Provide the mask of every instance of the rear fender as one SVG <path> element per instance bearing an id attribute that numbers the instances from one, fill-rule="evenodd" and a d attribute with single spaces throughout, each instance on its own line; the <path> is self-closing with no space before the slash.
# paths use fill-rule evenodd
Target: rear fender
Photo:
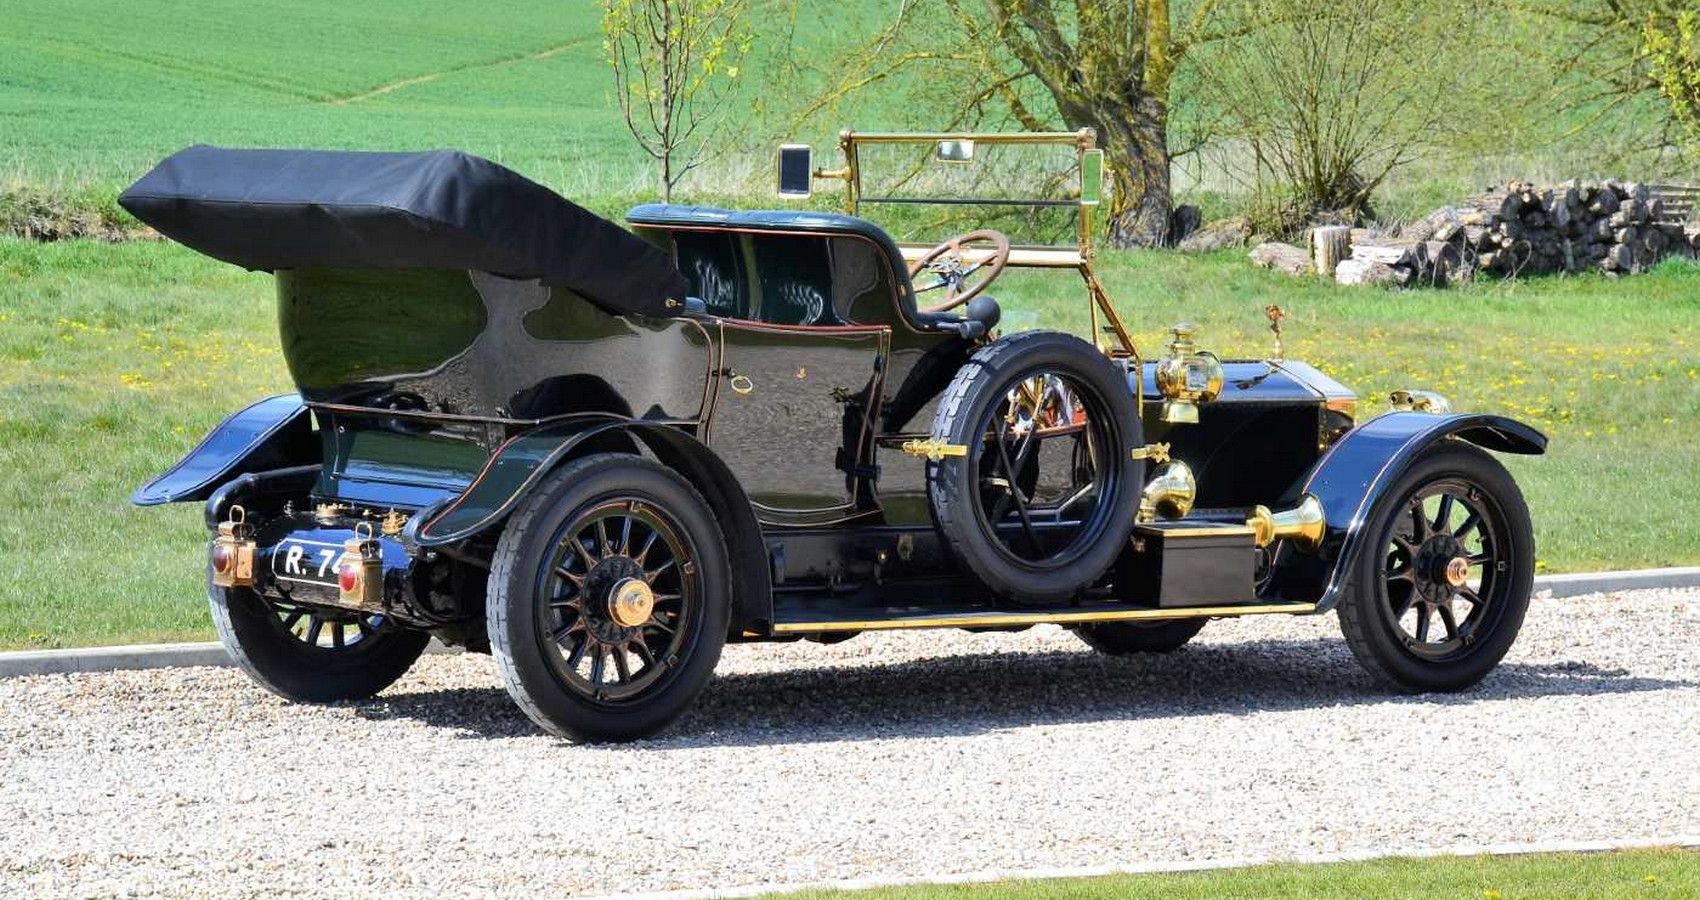
<path id="1" fill-rule="evenodd" d="M 733 572 L 733 633 L 765 627 L 772 619 L 771 582 L 764 541 L 751 504 L 732 472 L 708 447 L 677 426 L 634 420 L 611 414 L 594 413 L 575 416 L 572 421 L 548 425 L 517 435 L 497 450 L 468 489 L 457 498 L 416 517 L 403 541 L 421 548 L 461 542 L 499 525 L 556 466 L 588 453 L 613 451 L 636 452 L 640 442 L 659 461 L 683 475 L 707 500 L 725 536 Z"/>
<path id="2" fill-rule="evenodd" d="M 151 506 L 165 503 L 206 500 L 222 484 L 241 474 L 319 463 L 323 454 L 308 410 L 297 394 L 272 396 L 256 402 L 225 419 L 175 465 L 134 492 L 130 501 L 137 506 Z"/>
<path id="3" fill-rule="evenodd" d="M 1495 415 L 1394 412 L 1370 420 L 1338 439 L 1312 469 L 1301 490 L 1319 499 L 1326 514 L 1327 532 L 1320 553 L 1306 554 L 1285 546 L 1274 562 L 1272 592 L 1285 599 L 1317 602 L 1319 612 L 1330 610 L 1338 603 L 1347 576 L 1371 542 L 1363 533 L 1380 499 L 1426 449 L 1448 440 L 1461 440 L 1492 451 L 1534 455 L 1544 454 L 1548 439 L 1538 430 L 1515 420 Z"/>

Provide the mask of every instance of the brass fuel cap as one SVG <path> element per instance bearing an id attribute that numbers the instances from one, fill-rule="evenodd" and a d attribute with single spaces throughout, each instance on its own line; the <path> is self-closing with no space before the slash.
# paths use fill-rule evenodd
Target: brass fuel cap
<path id="1" fill-rule="evenodd" d="M 620 626 L 629 628 L 638 627 L 649 621 L 653 613 L 655 598 L 650 586 L 639 578 L 627 577 L 615 583 L 609 592 L 607 604 L 609 618 Z"/>

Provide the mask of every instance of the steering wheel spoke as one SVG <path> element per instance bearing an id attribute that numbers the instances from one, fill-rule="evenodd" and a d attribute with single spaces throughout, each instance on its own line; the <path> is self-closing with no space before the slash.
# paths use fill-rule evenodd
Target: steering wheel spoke
<path id="1" fill-rule="evenodd" d="M 944 299 L 936 305 L 923 308 L 924 312 L 942 312 L 957 308 L 981 294 L 1002 272 L 1007 265 L 1010 249 L 1008 238 L 997 231 L 983 229 L 956 236 L 934 247 L 910 266 L 909 274 L 912 280 L 925 271 L 938 277 L 934 283 L 913 289 L 917 294 L 947 288 Z"/>

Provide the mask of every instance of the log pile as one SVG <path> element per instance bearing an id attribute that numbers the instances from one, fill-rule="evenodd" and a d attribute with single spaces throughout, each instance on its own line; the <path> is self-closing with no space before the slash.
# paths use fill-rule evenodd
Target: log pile
<path id="1" fill-rule="evenodd" d="M 1440 286 L 1486 274 L 1502 277 L 1601 270 L 1624 275 L 1646 270 L 1668 256 L 1700 254 L 1700 226 L 1689 220 L 1694 211 L 1693 192 L 1644 185 L 1574 181 L 1547 189 L 1519 181 L 1435 211 L 1391 236 L 1353 228 L 1350 256 L 1340 261 L 1333 274 L 1343 284 L 1381 283 Z"/>

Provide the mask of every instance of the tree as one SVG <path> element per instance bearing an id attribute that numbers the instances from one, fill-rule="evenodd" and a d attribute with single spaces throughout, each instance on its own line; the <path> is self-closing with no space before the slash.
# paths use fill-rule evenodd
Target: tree
<path id="1" fill-rule="evenodd" d="M 1392 172 L 1426 152 L 1459 147 L 1486 122 L 1503 129 L 1506 113 L 1495 106 L 1504 98 L 1479 89 L 1477 82 L 1494 83 L 1487 54 L 1464 55 L 1484 43 L 1491 21 L 1469 0 L 1355 0 L 1350 4 L 1318 5 L 1310 0 L 1261 0 L 1259 11 L 1270 24 L 1249 32 L 1231 46 L 1214 47 L 1196 60 L 1206 91 L 1220 115 L 1221 156 L 1230 170 L 1247 170 L 1259 197 L 1260 227 L 1288 233 L 1311 223 L 1320 213 L 1353 223 L 1366 211 L 1372 194 Z"/>
<path id="2" fill-rule="evenodd" d="M 1007 120 L 1029 130 L 1071 130 L 1085 125 L 1094 128 L 1106 153 L 1111 182 L 1108 241 L 1114 246 L 1159 245 L 1167 241 L 1171 203 L 1170 97 L 1182 62 L 1199 47 L 1240 36 L 1263 23 L 1251 16 L 1237 23 L 1222 10 L 1252 5 L 1214 0 L 932 0 L 904 0 L 894 17 L 868 42 L 841 58 L 827 95 L 807 110 L 815 113 L 854 92 L 884 84 L 899 71 L 923 69 L 933 86 L 945 81 L 955 89 L 953 115 L 929 127 L 946 128 Z"/>
<path id="3" fill-rule="evenodd" d="M 673 189 L 686 174 L 700 164 L 716 128 L 723 122 L 722 108 L 733 87 L 754 36 L 747 24 L 750 0 L 605 0 L 602 24 L 607 55 L 614 75 L 616 99 L 626 124 L 645 152 L 657 163 L 662 198 L 670 203 Z"/>
<path id="4" fill-rule="evenodd" d="M 1523 0 L 1520 7 L 1544 26 L 1540 32 L 1550 44 L 1567 48 L 1554 63 L 1560 74 L 1558 98 L 1570 110 L 1590 114 L 1570 131 L 1575 134 L 1617 113 L 1653 111 L 1656 115 L 1638 149 L 1660 151 L 1688 142 L 1700 146 L 1700 17 L 1690 0 Z"/>
<path id="5" fill-rule="evenodd" d="M 1691 145 L 1700 150 L 1700 11 L 1684 10 L 1673 16 L 1650 16 L 1643 27 L 1643 44 L 1649 64 L 1649 76 L 1659 92 L 1669 103 L 1675 120 L 1684 130 Z"/>

